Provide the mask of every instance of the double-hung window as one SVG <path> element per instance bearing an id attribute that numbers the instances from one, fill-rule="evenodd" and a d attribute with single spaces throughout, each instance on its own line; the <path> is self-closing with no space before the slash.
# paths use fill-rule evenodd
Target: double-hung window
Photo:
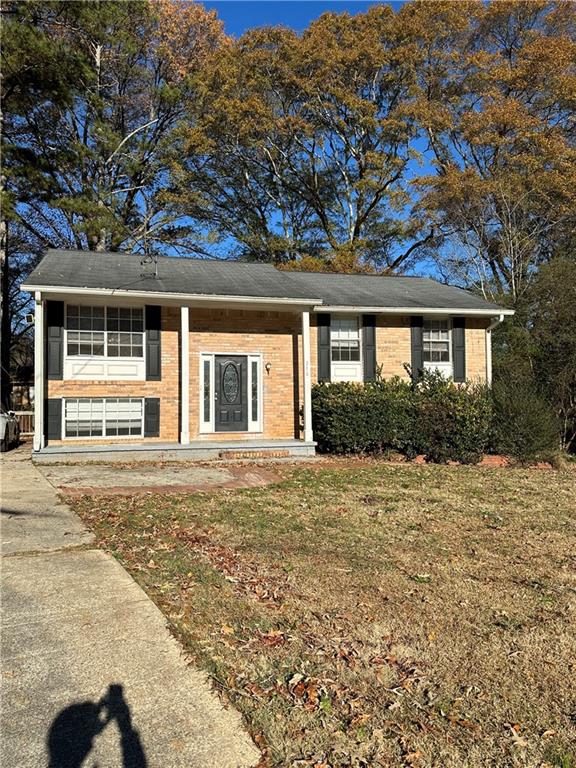
<path id="1" fill-rule="evenodd" d="M 360 361 L 360 334 L 358 317 L 332 317 L 330 329 L 331 360 L 337 362 L 356 362 Z"/>
<path id="2" fill-rule="evenodd" d="M 66 398 L 64 410 L 64 433 L 67 438 L 90 437 L 104 437 L 143 436 L 143 398 Z"/>
<path id="3" fill-rule="evenodd" d="M 143 310 L 132 308 L 107 308 L 106 313 L 107 343 L 107 354 L 111 357 L 143 357 Z"/>
<path id="4" fill-rule="evenodd" d="M 84 355 L 91 356 L 103 356 L 105 352 L 105 309 L 101 307 L 82 306 L 68 305 L 66 321 L 67 333 L 67 355 L 72 356 Z"/>
<path id="5" fill-rule="evenodd" d="M 449 321 L 445 319 L 425 319 L 423 327 L 423 361 L 429 363 L 450 363 L 450 334 Z"/>
<path id="6" fill-rule="evenodd" d="M 78 305 L 67 305 L 66 316 L 67 342 L 67 356 L 77 356 L 134 358 L 143 358 L 144 332 L 144 316 L 142 308 L 95 307 Z"/>

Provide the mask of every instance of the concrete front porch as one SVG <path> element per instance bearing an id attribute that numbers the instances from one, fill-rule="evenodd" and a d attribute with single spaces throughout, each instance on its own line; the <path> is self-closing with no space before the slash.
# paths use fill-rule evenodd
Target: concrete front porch
<path id="1" fill-rule="evenodd" d="M 316 442 L 293 439 L 245 439 L 220 441 L 209 440 L 193 441 L 187 444 L 154 442 L 141 444 L 125 443 L 94 445 L 81 445 L 72 443 L 48 446 L 32 453 L 32 460 L 37 463 L 136 462 L 185 462 L 218 459 L 242 459 L 309 458 L 315 455 Z"/>

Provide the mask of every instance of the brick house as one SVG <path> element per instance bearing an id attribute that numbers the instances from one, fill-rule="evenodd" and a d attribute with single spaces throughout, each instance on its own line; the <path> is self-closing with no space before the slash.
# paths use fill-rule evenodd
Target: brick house
<path id="1" fill-rule="evenodd" d="M 306 455 L 314 453 L 311 411 L 311 385 L 318 381 L 368 381 L 377 377 L 407 376 L 406 363 L 414 370 L 433 367 L 456 380 L 491 380 L 491 329 L 510 312 L 459 289 L 427 278 L 285 272 L 266 264 L 159 257 L 156 275 L 136 255 L 50 250 L 21 289 L 32 293 L 35 301 L 35 390 L 45 396 L 36 398 L 34 452 L 71 453 L 106 450 L 185 450 L 200 458 L 228 451 Z"/>

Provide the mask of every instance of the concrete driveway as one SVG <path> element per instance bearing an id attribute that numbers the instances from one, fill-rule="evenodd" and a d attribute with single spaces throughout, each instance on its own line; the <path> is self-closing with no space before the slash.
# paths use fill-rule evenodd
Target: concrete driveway
<path id="1" fill-rule="evenodd" d="M 24 768 L 94 768 L 242 768 L 255 765 L 261 756 L 243 728 L 240 716 L 231 708 L 226 709 L 211 690 L 204 674 L 190 665 L 178 643 L 169 635 L 164 617 L 113 557 L 90 546 L 93 538 L 73 512 L 59 501 L 53 488 L 30 462 L 28 448 L 4 454 L 0 465 L 2 488 L 2 689 L 3 697 L 0 751 L 2 765 Z"/>

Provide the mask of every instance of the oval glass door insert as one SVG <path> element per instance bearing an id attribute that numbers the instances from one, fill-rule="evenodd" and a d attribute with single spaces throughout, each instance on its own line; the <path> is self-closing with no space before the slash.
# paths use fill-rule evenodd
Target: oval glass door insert
<path id="1" fill-rule="evenodd" d="M 231 363 L 227 363 L 224 369 L 222 379 L 222 387 L 225 399 L 229 403 L 234 403 L 238 398 L 240 383 L 238 370 L 235 364 Z"/>

